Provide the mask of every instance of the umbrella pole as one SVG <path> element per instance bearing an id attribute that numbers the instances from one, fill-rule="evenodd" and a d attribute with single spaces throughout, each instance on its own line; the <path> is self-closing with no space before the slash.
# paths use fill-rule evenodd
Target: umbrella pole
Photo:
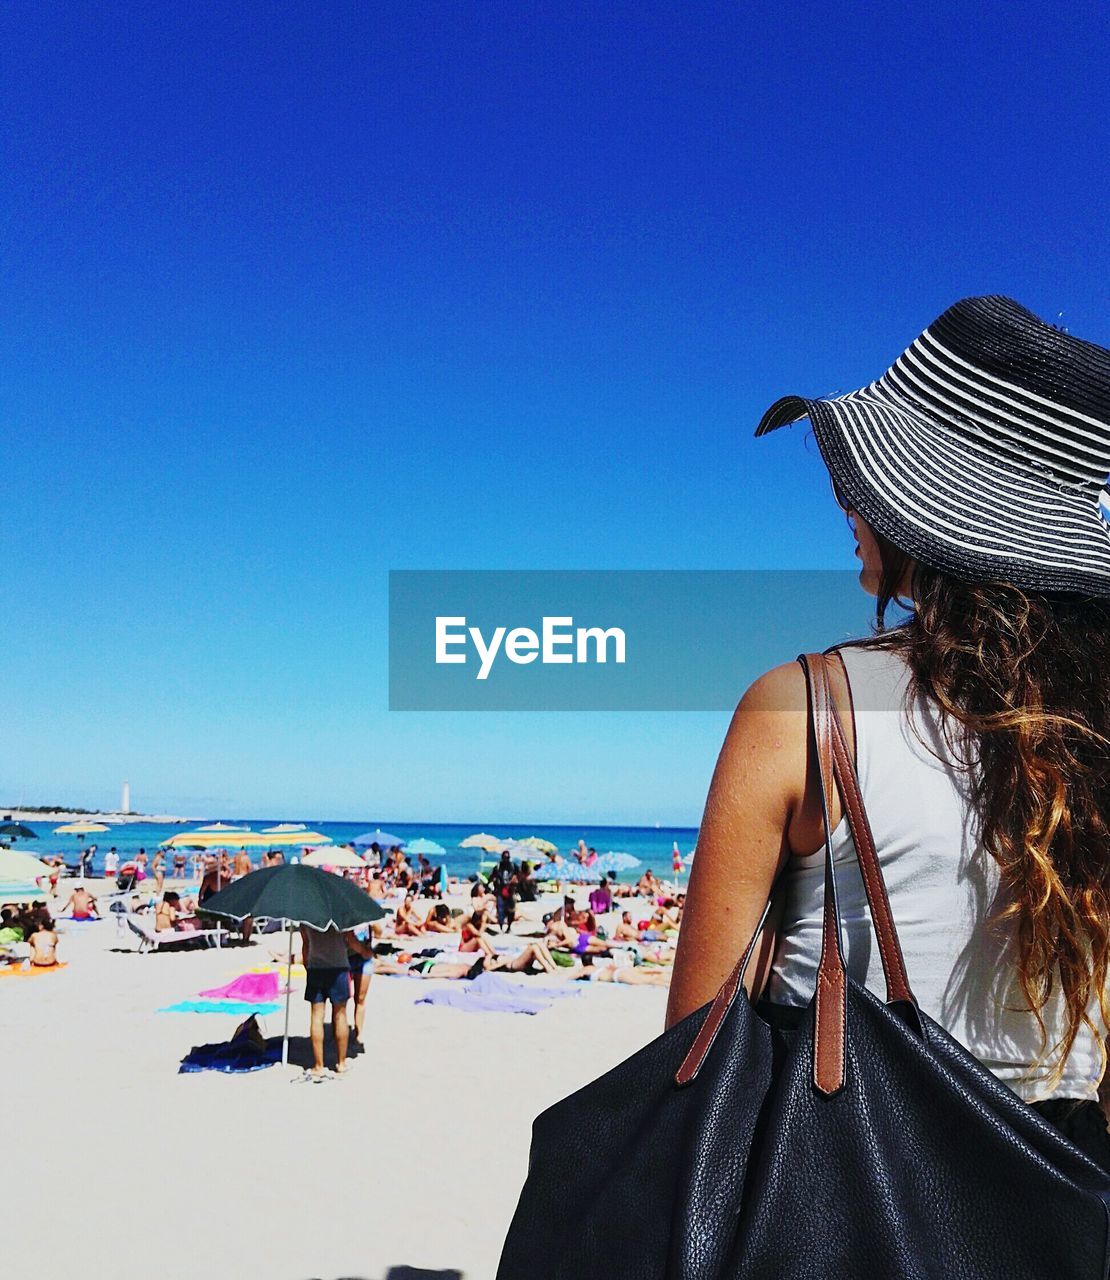
<path id="1" fill-rule="evenodd" d="M 287 921 L 288 933 L 288 948 L 285 1017 L 282 1052 L 282 1066 L 288 1065 L 288 1047 L 291 993 L 293 928 L 292 921 Z"/>

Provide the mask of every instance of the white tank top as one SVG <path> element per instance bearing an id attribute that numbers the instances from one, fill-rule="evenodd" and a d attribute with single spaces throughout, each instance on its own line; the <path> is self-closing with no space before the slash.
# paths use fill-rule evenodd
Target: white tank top
<path id="1" fill-rule="evenodd" d="M 1081 1027 L 1060 1080 L 1051 1090 L 1047 1084 L 1057 1058 L 1051 1051 L 1066 1027 L 1064 1002 L 1058 989 L 1043 1011 L 1048 1036 L 1046 1061 L 1030 1072 L 1041 1053 L 1038 1026 L 1023 1000 L 1008 939 L 986 925 L 999 908 L 997 863 L 978 841 L 978 821 L 969 800 L 967 775 L 953 765 L 953 754 L 940 733 L 938 712 L 919 698 L 911 713 L 925 745 L 914 734 L 903 701 L 909 672 L 900 656 L 881 650 L 850 647 L 842 650 L 855 713 L 858 774 L 912 988 L 921 1008 L 1027 1102 L 1053 1097 L 1097 1098 L 1100 1067 L 1099 1043 L 1089 1028 Z M 791 857 L 786 867 L 782 924 L 766 995 L 779 1004 L 806 1005 L 812 997 L 821 947 L 824 846 L 811 856 Z M 833 854 L 848 974 L 884 999 L 885 984 L 852 839 L 843 818 L 832 835 Z M 1102 1025 L 1096 999 L 1089 1012 L 1096 1026 Z"/>

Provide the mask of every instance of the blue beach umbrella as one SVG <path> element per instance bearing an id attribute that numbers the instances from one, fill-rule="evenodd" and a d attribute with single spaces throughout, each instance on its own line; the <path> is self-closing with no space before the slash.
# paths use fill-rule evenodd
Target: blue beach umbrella
<path id="1" fill-rule="evenodd" d="M 623 852 L 614 852 L 610 851 L 599 857 L 594 865 L 596 869 L 603 872 L 610 871 L 618 872 L 632 869 L 642 864 L 641 860 L 630 854 Z"/>
<path id="2" fill-rule="evenodd" d="M 405 841 L 401 838 L 376 828 L 376 830 L 364 833 L 354 838 L 350 843 L 357 848 L 369 847 L 373 844 L 377 844 L 383 850 L 395 847 L 404 847 Z"/>
<path id="3" fill-rule="evenodd" d="M 446 852 L 444 847 L 433 841 L 423 838 L 419 838 L 406 845 L 406 854 L 440 855 Z"/>
<path id="4" fill-rule="evenodd" d="M 568 883 L 581 884 L 600 883 L 603 874 L 595 867 L 586 867 L 576 862 L 569 862 L 562 868 L 562 873 L 558 878 Z"/>

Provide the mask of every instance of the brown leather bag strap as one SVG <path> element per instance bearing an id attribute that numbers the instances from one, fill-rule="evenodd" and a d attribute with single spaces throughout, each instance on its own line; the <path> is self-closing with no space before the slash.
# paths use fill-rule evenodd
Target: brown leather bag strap
<path id="1" fill-rule="evenodd" d="M 799 659 L 806 677 L 809 705 L 809 747 L 817 766 L 825 844 L 822 944 L 816 979 L 813 1076 L 815 1088 L 828 1096 L 842 1089 L 845 1079 L 847 1024 L 846 1009 L 847 978 L 842 946 L 831 842 L 832 828 L 830 813 L 835 774 L 832 730 L 834 710 L 826 665 L 821 655 L 802 655 Z"/>
<path id="2" fill-rule="evenodd" d="M 846 980 L 832 854 L 832 827 L 830 815 L 830 782 L 835 780 L 853 839 L 870 912 L 878 941 L 888 1001 L 905 1000 L 917 1006 L 909 984 L 878 856 L 843 727 L 832 698 L 827 656 L 811 653 L 798 658 L 806 672 L 815 753 L 820 774 L 823 823 L 825 831 L 825 888 L 823 941 L 815 1001 L 814 1084 L 823 1094 L 835 1093 L 844 1083 L 846 1024 Z"/>
<path id="3" fill-rule="evenodd" d="M 675 1078 L 677 1085 L 687 1085 L 695 1079 L 719 1031 L 730 1008 L 742 989 L 743 979 L 757 939 L 770 911 L 771 903 L 770 898 L 744 952 L 718 991 L 707 1016 L 676 1074 Z"/>
<path id="4" fill-rule="evenodd" d="M 856 850 L 869 908 L 878 942 L 886 986 L 886 1002 L 905 1000 L 917 1005 L 909 985 L 905 964 L 876 848 L 844 729 L 835 705 L 831 703 L 833 765 L 838 789 Z M 828 657 L 821 654 L 826 670 L 826 680 Z"/>

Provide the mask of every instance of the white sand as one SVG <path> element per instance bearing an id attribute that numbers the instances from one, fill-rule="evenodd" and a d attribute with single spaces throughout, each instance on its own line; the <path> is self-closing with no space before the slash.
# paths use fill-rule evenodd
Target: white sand
<path id="1" fill-rule="evenodd" d="M 69 968 L 34 979 L 0 979 L 0 1024 L 4 1029 L 0 1076 L 7 1183 L 3 1245 L 6 1274 L 21 1275 L 31 1266 L 52 1279 L 175 1280 L 234 1277 L 244 1280 L 410 1280 L 410 1276 L 491 1280 L 526 1168 L 531 1121 L 536 1113 L 635 1051 L 663 1028 L 665 990 L 579 982 L 580 994 L 536 1015 L 473 1014 L 412 1004 L 417 995 L 445 983 L 376 976 L 370 991 L 365 1053 L 356 1059 L 351 1076 L 319 1085 L 290 1084 L 300 1070 L 277 1067 L 247 1075 L 176 1074 L 179 1061 L 192 1045 L 226 1039 L 238 1020 L 225 1015 L 155 1014 L 157 1008 L 229 981 L 266 957 L 264 947 L 138 955 L 109 922 L 69 927 L 59 952 Z M 307 1038 L 308 1007 L 295 989 L 291 1031 Z M 263 1019 L 268 1034 L 281 1034 L 281 1013 Z M 531 991 L 549 980 L 521 979 Z"/>

